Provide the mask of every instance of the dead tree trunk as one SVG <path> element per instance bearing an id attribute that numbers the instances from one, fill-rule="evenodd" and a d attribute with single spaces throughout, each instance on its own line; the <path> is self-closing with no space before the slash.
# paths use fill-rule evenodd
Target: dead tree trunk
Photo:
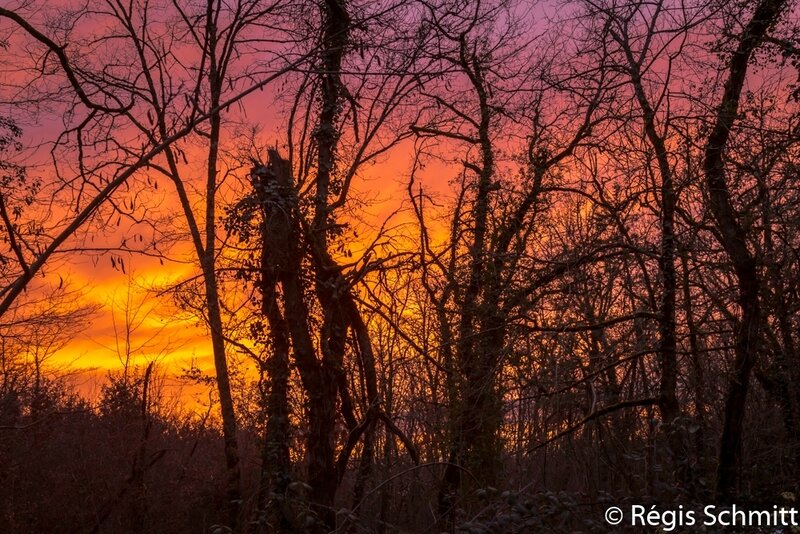
<path id="1" fill-rule="evenodd" d="M 274 151 L 269 151 L 269 164 L 254 170 L 254 183 L 264 216 L 262 231 L 262 281 L 265 298 L 264 306 L 276 299 L 275 284 L 282 289 L 283 313 L 281 318 L 277 303 L 263 309 L 270 323 L 280 325 L 272 339 L 276 351 L 283 349 L 285 340 L 280 337 L 281 327 L 291 341 L 291 354 L 294 358 L 308 402 L 308 422 L 307 457 L 311 507 L 319 519 L 317 531 L 327 532 L 335 528 L 334 499 L 352 451 L 362 438 L 366 440 L 362 468 L 363 477 L 369 473 L 374 428 L 378 419 L 383 420 L 388 430 L 398 436 L 416 463 L 418 458 L 411 441 L 381 412 L 377 385 L 376 364 L 368 330 L 358 309 L 355 298 L 342 270 L 303 219 L 298 206 L 289 164 Z M 357 420 L 343 365 L 347 335 L 352 330 L 354 336 L 359 368 L 364 378 L 366 393 L 362 422 Z M 311 278 L 305 279 L 303 273 L 308 267 L 308 261 L 316 279 L 317 295 L 324 314 L 321 330 L 316 336 L 312 335 L 312 324 L 305 290 Z M 337 418 L 337 399 L 349 434 L 337 457 L 334 442 Z M 275 391 L 275 403 L 284 398 L 286 392 Z M 313 341 L 317 337 L 321 346 L 318 351 Z M 277 372 L 289 372 L 281 365 Z M 285 383 L 279 382 L 277 387 L 285 387 Z"/>
<path id="2" fill-rule="evenodd" d="M 268 346 L 271 352 L 267 357 L 265 367 L 269 388 L 266 406 L 267 421 L 262 452 L 262 463 L 258 502 L 258 532 L 267 532 L 267 524 L 284 531 L 292 531 L 294 521 L 287 502 L 288 485 L 291 480 L 289 450 L 290 431 L 288 397 L 289 363 L 289 327 L 279 305 L 278 286 L 280 271 L 289 268 L 287 253 L 292 235 L 291 218 L 291 207 L 283 205 L 277 181 L 269 179 L 272 175 L 254 170 L 252 176 L 253 186 L 261 213 L 261 238 L 259 290 L 262 296 L 261 311 L 269 326 Z"/>
<path id="3" fill-rule="evenodd" d="M 255 169 L 254 180 L 265 216 L 262 232 L 264 243 L 263 254 L 270 258 L 264 268 L 264 276 L 272 276 L 280 284 L 284 305 L 284 324 L 291 340 L 292 352 L 307 397 L 309 424 L 307 442 L 308 482 L 311 487 L 309 498 L 314 511 L 320 520 L 320 531 L 336 527 L 332 506 L 337 484 L 333 439 L 336 420 L 336 376 L 325 362 L 318 359 L 311 332 L 310 313 L 306 300 L 303 279 L 303 249 L 301 245 L 302 233 L 297 202 L 288 162 L 279 157 L 276 151 L 270 151 L 268 166 Z M 276 322 L 281 322 L 275 313 L 277 308 L 267 310 Z"/>

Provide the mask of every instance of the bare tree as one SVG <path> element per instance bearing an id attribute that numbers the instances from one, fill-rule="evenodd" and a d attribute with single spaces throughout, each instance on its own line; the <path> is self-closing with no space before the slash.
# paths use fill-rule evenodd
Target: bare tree
<path id="1" fill-rule="evenodd" d="M 561 80 L 582 76 L 556 65 L 530 51 L 548 42 L 527 40 L 514 23 L 503 24 L 512 7 L 502 3 L 495 5 L 476 4 L 467 11 L 453 10 L 451 5 L 428 6 L 431 31 L 438 37 L 435 57 L 444 73 L 439 87 L 427 89 L 430 115 L 424 115 L 412 128 L 419 137 L 434 137 L 449 145 L 464 146 L 459 192 L 451 216 L 448 240 L 440 250 L 434 245 L 424 214 L 422 190 L 410 194 L 420 227 L 420 260 L 424 270 L 422 282 L 439 319 L 441 361 L 447 375 L 451 418 L 450 447 L 439 497 L 439 513 L 450 517 L 465 468 L 482 484 L 493 484 L 499 471 L 502 446 L 500 431 L 504 420 L 501 375 L 515 340 L 509 338 L 515 320 L 537 305 L 537 294 L 571 269 L 596 260 L 613 247 L 598 242 L 585 251 L 562 250 L 548 258 L 549 268 L 538 266 L 532 237 L 548 202 L 546 193 L 557 179 L 559 168 L 574 155 L 602 119 L 595 113 L 605 93 L 605 64 L 582 73 L 585 77 L 575 86 Z M 512 150 L 523 153 L 524 165 L 510 177 L 500 153 Z M 547 102 L 560 99 L 575 105 L 574 111 L 546 110 Z M 452 99 L 446 89 L 458 86 L 460 98 Z M 526 138 L 524 147 L 513 144 L 515 136 Z M 569 127 L 556 134 L 563 121 L 569 121 Z"/>
<path id="2" fill-rule="evenodd" d="M 732 204 L 730 190 L 726 179 L 724 155 L 739 108 L 739 102 L 752 54 L 763 41 L 770 28 L 774 26 L 787 6 L 787 2 L 766 0 L 756 4 L 750 19 L 738 38 L 728 66 L 728 73 L 711 132 L 706 140 L 703 167 L 709 197 L 709 207 L 715 218 L 719 231 L 719 238 L 735 269 L 739 292 L 738 301 L 742 314 L 737 326 L 735 359 L 732 378 L 725 405 L 725 418 L 720 444 L 717 486 L 718 497 L 726 502 L 734 499 L 738 490 L 738 466 L 741 456 L 744 413 L 751 372 L 755 363 L 761 342 L 761 329 L 762 315 L 760 301 L 761 283 L 756 261 L 747 245 L 747 235 Z"/>

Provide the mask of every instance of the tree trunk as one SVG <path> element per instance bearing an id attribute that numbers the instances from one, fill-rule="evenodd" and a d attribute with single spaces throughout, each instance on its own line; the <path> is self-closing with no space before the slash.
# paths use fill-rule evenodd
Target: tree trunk
<path id="1" fill-rule="evenodd" d="M 733 206 L 725 172 L 724 153 L 737 115 L 740 97 L 753 51 L 759 46 L 770 27 L 779 19 L 787 0 L 761 0 L 757 5 L 753 15 L 745 29 L 732 56 L 721 102 L 717 110 L 713 128 L 706 143 L 703 167 L 709 198 L 709 207 L 715 218 L 721 242 L 733 265 L 739 288 L 738 302 L 742 316 L 736 328 L 735 357 L 732 377 L 725 404 L 723 430 L 720 442 L 719 461 L 717 477 L 717 498 L 726 503 L 734 500 L 738 492 L 738 470 L 741 459 L 743 426 L 750 375 L 758 352 L 761 315 L 759 299 L 760 283 L 756 261 L 747 246 L 746 235 Z"/>
<path id="2" fill-rule="evenodd" d="M 262 452 L 262 461 L 258 503 L 258 533 L 267 533 L 267 524 L 288 532 L 292 531 L 293 523 L 287 500 L 288 485 L 291 480 L 289 450 L 290 431 L 288 397 L 289 363 L 289 328 L 278 303 L 278 283 L 280 270 L 288 267 L 285 255 L 291 235 L 289 219 L 281 206 L 277 206 L 276 189 L 270 187 L 265 175 L 254 172 L 252 178 L 262 217 L 261 231 L 260 280 L 259 289 L 262 296 L 261 313 L 266 318 L 269 329 L 268 343 L 271 350 L 265 365 L 269 387 L 269 391 L 266 403 L 266 427 Z"/>
<path id="3" fill-rule="evenodd" d="M 259 175 L 260 195 L 265 206 L 265 216 L 263 232 L 265 253 L 270 255 L 271 268 L 282 289 L 285 320 L 292 346 L 292 352 L 306 394 L 309 420 L 306 453 L 308 468 L 308 482 L 311 488 L 309 498 L 312 509 L 319 519 L 318 530 L 323 533 L 336 527 L 333 501 L 337 486 L 337 477 L 333 441 L 336 419 L 337 381 L 331 367 L 318 359 L 311 332 L 310 313 L 307 305 L 302 277 L 303 267 L 303 252 L 300 239 L 303 234 L 300 224 L 297 202 L 288 162 L 280 157 L 276 151 L 270 150 L 268 167 L 256 169 L 255 174 Z"/>

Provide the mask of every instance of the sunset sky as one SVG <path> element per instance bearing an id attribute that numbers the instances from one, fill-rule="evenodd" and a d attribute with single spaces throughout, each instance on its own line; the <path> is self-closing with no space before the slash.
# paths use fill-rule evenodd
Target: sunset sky
<path id="1" fill-rule="evenodd" d="M 635 527 L 615 503 L 795 505 L 800 487 L 800 0 L 0 0 L 0 468 L 0 532 L 305 532 L 608 531 L 609 526 Z"/>
<path id="2" fill-rule="evenodd" d="M 210 340 L 205 327 L 193 315 L 180 312 L 169 296 L 156 297 L 153 290 L 182 281 L 197 274 L 194 252 L 187 237 L 174 243 L 164 259 L 142 254 L 123 252 L 125 272 L 117 265 L 112 267 L 111 254 L 99 251 L 63 253 L 58 262 L 58 268 L 47 270 L 45 280 L 57 286 L 62 277 L 70 287 L 81 291 L 83 304 L 96 307 L 91 320 L 62 348 L 53 356 L 51 363 L 58 368 L 65 366 L 80 373 L 76 381 L 80 390 L 91 397 L 95 395 L 108 372 L 120 370 L 125 349 L 126 307 L 131 309 L 131 323 L 136 326 L 130 334 L 132 364 L 141 366 L 155 359 L 167 375 L 177 376 L 192 365 L 213 376 L 214 372 Z M 351 225 L 358 237 L 348 240 L 355 260 L 374 239 L 377 231 L 385 222 L 390 235 L 412 222 L 413 216 L 408 210 L 407 190 L 413 156 L 413 143 L 407 141 L 357 179 L 352 188 L 364 201 Z M 449 181 L 457 177 L 458 169 L 445 162 L 434 159 L 418 170 L 415 179 L 415 191 L 422 184 L 426 193 L 444 202 L 450 195 Z M 134 224 L 128 231 L 94 233 L 79 240 L 81 245 L 99 249 L 119 246 L 126 235 L 147 232 Z M 158 208 L 166 212 L 179 209 L 172 184 L 163 177 L 159 179 Z M 244 116 L 249 120 L 249 104 L 260 110 L 264 95 L 260 93 L 247 99 Z M 263 146 L 274 144 L 275 137 L 264 136 Z M 76 244 L 64 248 L 68 250 L 81 248 Z M 183 387 L 196 396 L 197 389 Z M 237 193 L 235 189 L 226 195 L 229 199 Z M 191 152 L 187 151 L 188 160 L 192 160 Z"/>

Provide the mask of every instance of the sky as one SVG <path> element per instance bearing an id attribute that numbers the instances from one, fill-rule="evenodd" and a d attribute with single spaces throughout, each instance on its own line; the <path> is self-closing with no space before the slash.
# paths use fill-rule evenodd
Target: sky
<path id="1" fill-rule="evenodd" d="M 45 278 L 55 285 L 62 279 L 83 294 L 82 302 L 97 309 L 76 335 L 54 354 L 50 362 L 57 368 L 67 367 L 79 373 L 75 381 L 79 391 L 91 398 L 96 397 L 109 372 L 117 372 L 122 368 L 126 353 L 131 353 L 131 363 L 142 367 L 154 359 L 168 377 L 176 377 L 192 366 L 213 377 L 214 370 L 210 338 L 204 324 L 192 315 L 179 312 L 170 296 L 154 296 L 154 289 L 182 281 L 197 274 L 193 248 L 186 238 L 175 243 L 164 259 L 133 253 L 123 253 L 125 268 L 124 273 L 117 261 L 113 266 L 110 253 L 70 251 L 60 257 L 57 269 L 48 271 Z M 354 193 L 368 200 L 356 213 L 358 220 L 351 219 L 357 240 L 351 232 L 349 246 L 356 258 L 374 238 L 377 230 L 385 222 L 390 229 L 412 224 L 412 214 L 406 209 L 411 143 L 405 143 L 390 158 L 374 166 L 354 183 Z M 417 178 L 428 193 L 443 199 L 449 192 L 448 180 L 456 176 L 451 167 L 441 162 L 431 162 Z M 206 394 L 204 388 L 194 388 L 169 379 L 170 388 L 178 389 L 186 404 L 201 411 Z M 92 232 L 92 247 L 118 246 L 125 232 Z M 167 209 L 177 209 L 177 200 L 169 182 L 162 180 L 164 195 L 160 200 Z M 130 324 L 130 334 L 126 333 L 126 324 Z"/>
<path id="2" fill-rule="evenodd" d="M 210 341 L 202 322 L 179 311 L 169 297 L 153 297 L 153 290 L 197 275 L 194 247 L 186 235 L 175 191 L 168 180 L 154 171 L 141 172 L 113 197 L 125 209 L 135 201 L 135 215 L 145 217 L 151 224 L 135 223 L 106 211 L 68 242 L 44 271 L 44 285 L 66 285 L 82 294 L 81 303 L 94 309 L 94 313 L 81 324 L 77 334 L 51 358 L 52 365 L 80 370 L 86 378 L 83 390 L 94 391 L 109 371 L 120 370 L 127 352 L 135 366 L 156 359 L 168 373 L 176 375 L 191 364 L 210 374 L 213 370 Z M 25 131 L 26 164 L 47 183 L 52 183 L 57 168 L 67 182 L 79 174 L 74 141 L 68 149 L 50 153 L 54 143 L 65 130 L 78 126 L 89 113 L 66 86 L 52 55 L 41 69 L 42 47 L 5 19 L 0 25 L 8 36 L 9 48 L 2 64 L 4 101 L 0 113 L 15 113 Z M 378 228 L 388 221 L 389 230 L 413 223 L 406 191 L 414 159 L 414 143 L 408 139 L 358 173 L 349 198 L 359 200 L 341 218 L 352 224 L 347 243 L 355 257 L 372 241 Z M 80 4 L 65 0 L 45 6 L 30 4 L 20 9 L 32 23 L 55 26 L 52 37 L 60 43 L 71 29 L 67 51 L 75 65 L 127 77 L 126 64 L 137 60 L 127 41 L 118 37 L 117 23 L 108 14 L 94 13 L 73 21 L 62 8 Z M 285 151 L 289 104 L 302 76 L 285 77 L 248 96 L 225 111 L 222 148 L 226 161 L 242 161 L 240 150 L 244 134 L 255 129 L 254 143 L 260 148 L 276 146 Z M 155 10 L 146 21 L 142 13 L 134 12 L 133 25 L 141 25 L 141 32 L 171 50 L 169 67 L 155 74 L 155 83 L 164 82 L 172 96 L 166 99 L 177 118 L 184 114 L 200 59 L 192 47 L 192 37 L 177 23 L 165 23 L 168 12 Z M 224 101 L 286 62 L 279 44 L 250 41 L 230 68 L 239 80 L 225 88 Z M 444 202 L 452 193 L 451 181 L 464 169 L 457 160 L 464 155 L 445 142 L 436 150 L 437 157 L 428 158 L 414 179 L 428 194 Z M 126 155 L 105 141 L 112 137 L 136 148 L 142 136 L 128 123 L 104 124 L 85 148 L 91 161 L 112 161 Z M 193 140 L 180 143 L 182 167 L 196 214 L 202 214 L 202 188 L 205 158 L 203 137 L 195 135 Z M 70 219 L 76 191 L 76 181 L 53 192 L 52 202 L 39 206 L 52 233 Z M 240 165 L 219 192 L 220 209 L 246 192 L 246 164 Z M 139 245 L 158 240 L 163 258 L 101 250 L 132 243 Z M 134 112 L 142 125 L 153 119 L 140 98 Z M 389 120 L 385 135 L 397 134 Z M 126 337 L 125 323 L 135 326 Z M 363 121 L 367 106 L 358 110 Z M 162 243 L 167 238 L 174 240 L 170 247 Z M 406 113 L 416 113 L 412 103 Z M 110 9 L 103 2 L 97 10 Z"/>

